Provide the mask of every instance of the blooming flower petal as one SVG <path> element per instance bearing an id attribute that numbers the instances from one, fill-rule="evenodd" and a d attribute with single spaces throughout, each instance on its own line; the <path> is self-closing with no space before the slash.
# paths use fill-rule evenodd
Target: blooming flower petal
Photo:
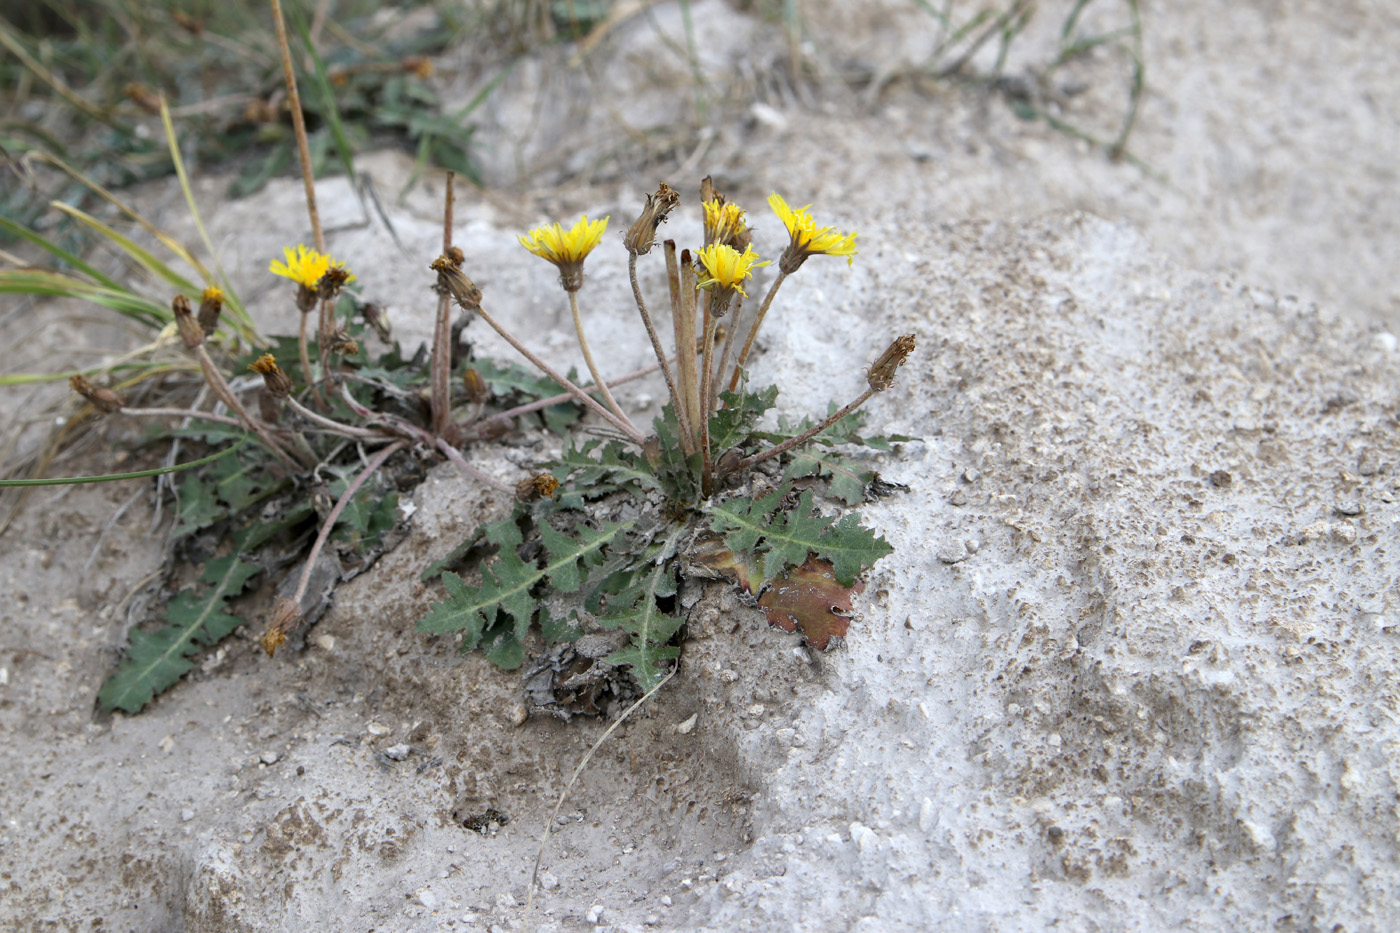
<path id="1" fill-rule="evenodd" d="M 769 205 L 783 222 L 791 237 L 790 251 L 803 257 L 820 254 L 846 257 L 849 265 L 853 263 L 853 258 L 856 253 L 856 233 L 839 233 L 835 227 L 818 227 L 808 211 L 809 205 L 795 210 L 789 207 L 785 200 L 775 192 L 769 198 Z"/>
<path id="2" fill-rule="evenodd" d="M 713 244 L 696 251 L 696 258 L 704 273 L 697 284 L 701 287 L 725 289 L 736 291 L 747 296 L 742 287 L 742 282 L 751 277 L 753 268 L 769 265 L 768 261 L 758 262 L 758 256 L 749 245 L 742 254 L 727 244 Z"/>

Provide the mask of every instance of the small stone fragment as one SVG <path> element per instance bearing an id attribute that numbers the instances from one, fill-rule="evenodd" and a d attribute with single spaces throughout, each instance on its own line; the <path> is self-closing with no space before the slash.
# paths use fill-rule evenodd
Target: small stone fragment
<path id="1" fill-rule="evenodd" d="M 195 815 L 195 811 L 187 808 L 182 810 L 181 810 L 179 818 L 181 822 L 188 822 L 194 819 Z"/>
<path id="2" fill-rule="evenodd" d="M 943 547 L 938 550 L 936 555 L 938 560 L 946 564 L 954 564 L 965 560 L 970 556 L 964 543 L 957 542 Z"/>
<path id="3" fill-rule="evenodd" d="M 1363 506 L 1357 501 L 1353 500 L 1338 503 L 1334 508 L 1336 513 L 1341 516 L 1353 517 L 1360 515 L 1364 511 Z"/>
<path id="4" fill-rule="evenodd" d="M 698 720 L 698 713 L 695 713 L 683 721 L 676 724 L 675 729 L 676 733 L 680 735 L 689 735 L 694 729 Z"/>
<path id="5" fill-rule="evenodd" d="M 595 904 L 590 907 L 586 914 L 586 919 L 589 923 L 594 924 L 600 923 L 606 911 L 602 905 Z"/>
<path id="6" fill-rule="evenodd" d="M 406 744 L 397 744 L 384 750 L 383 754 L 392 761 L 403 761 L 411 754 L 411 747 Z"/>
<path id="7" fill-rule="evenodd" d="M 1224 470 L 1218 470 L 1211 473 L 1209 478 L 1212 485 L 1218 488 L 1224 489 L 1228 489 L 1232 486 L 1233 478 L 1229 472 Z"/>
<path id="8" fill-rule="evenodd" d="M 262 764 L 270 766 L 275 764 L 280 760 L 280 755 L 275 751 L 270 750 L 264 752 L 260 755 L 259 759 Z"/>
<path id="9" fill-rule="evenodd" d="M 1367 450 L 1363 451 L 1359 458 L 1357 472 L 1362 476 L 1371 476 L 1376 474 L 1380 470 L 1378 457 L 1374 450 L 1368 448 Z"/>
<path id="10" fill-rule="evenodd" d="M 366 731 L 375 736 L 382 736 L 388 734 L 391 730 L 386 726 L 381 723 L 375 721 L 368 724 Z"/>

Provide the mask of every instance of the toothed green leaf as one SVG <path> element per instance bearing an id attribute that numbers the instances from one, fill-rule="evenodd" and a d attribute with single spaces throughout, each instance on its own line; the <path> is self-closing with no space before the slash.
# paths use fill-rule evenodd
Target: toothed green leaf
<path id="1" fill-rule="evenodd" d="M 623 629 L 632 636 L 631 644 L 609 656 L 608 662 L 619 666 L 628 664 L 644 691 L 649 690 L 663 678 L 661 663 L 679 656 L 679 649 L 666 644 L 682 624 L 682 617 L 666 614 L 658 604 L 657 599 L 674 596 L 676 592 L 674 557 L 681 531 L 677 530 L 661 543 L 638 556 L 635 566 L 640 570 L 631 584 L 617 594 L 607 598 L 608 610 L 596 619 L 604 629 Z"/>
<path id="2" fill-rule="evenodd" d="M 503 613 L 513 621 L 513 639 L 522 643 L 537 608 L 534 588 L 547 578 L 558 589 L 564 592 L 576 592 L 587 573 L 587 567 L 599 560 L 601 551 L 633 523 L 606 524 L 599 531 L 580 526 L 576 539 L 558 532 L 547 523 L 541 523 L 540 530 L 546 553 L 543 566 L 524 563 L 514 547 L 502 548 L 495 563 L 482 568 L 482 582 L 476 587 L 467 586 L 455 573 L 442 574 L 449 595 L 417 623 L 419 631 L 440 633 L 462 631 L 466 633 L 462 646 L 464 651 L 473 649 L 483 642 L 483 632 L 492 631 L 487 653 L 502 657 L 513 657 L 513 649 L 503 643 L 496 613 Z"/>
<path id="3" fill-rule="evenodd" d="M 737 498 L 711 508 L 711 529 L 723 534 L 730 550 L 762 558 L 762 583 L 771 580 L 788 567 L 803 564 L 811 551 L 830 561 L 838 581 L 844 586 L 850 586 L 859 574 L 892 551 L 887 542 L 859 524 L 859 516 L 851 512 L 834 525 L 830 519 L 813 513 L 812 491 L 803 492 L 797 506 L 789 510 L 778 508 L 789 487 L 782 488 L 758 500 Z"/>
<path id="4" fill-rule="evenodd" d="M 194 654 L 199 644 L 214 645 L 242 624 L 243 620 L 224 611 L 224 601 L 240 593 L 250 578 L 260 572 L 260 568 L 233 555 L 209 561 L 200 580 L 208 589 L 182 592 L 169 602 L 166 609 L 167 624 L 155 633 L 132 630 L 126 658 L 98 694 L 99 704 L 106 710 L 120 709 L 129 713 L 138 712 L 158 694 L 173 686 L 193 665 L 188 656 Z"/>

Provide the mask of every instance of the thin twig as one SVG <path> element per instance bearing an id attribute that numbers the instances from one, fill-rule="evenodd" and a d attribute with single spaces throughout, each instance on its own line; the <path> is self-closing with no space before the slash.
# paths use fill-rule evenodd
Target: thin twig
<path id="1" fill-rule="evenodd" d="M 304 418 L 332 432 L 345 437 L 366 440 L 388 440 L 383 433 L 360 427 L 341 423 L 312 411 L 299 403 L 292 397 L 288 396 L 285 401 L 295 412 Z"/>
<path id="2" fill-rule="evenodd" d="M 568 294 L 571 311 L 579 343 L 586 365 L 607 405 L 618 417 L 630 424 L 630 420 L 622 410 L 609 390 L 594 361 L 584 333 L 576 291 L 569 289 Z"/>
<path id="3" fill-rule="evenodd" d="M 511 486 L 485 473 L 472 465 L 462 456 L 460 452 L 442 437 L 436 437 L 435 442 L 437 447 L 461 470 L 471 476 L 483 482 L 513 494 L 514 490 Z"/>
<path id="4" fill-rule="evenodd" d="M 709 427 L 710 401 L 713 378 L 712 360 L 715 331 L 719 319 L 710 313 L 710 292 L 706 291 L 705 333 L 702 360 L 702 381 L 700 395 L 702 406 L 700 415 L 702 466 L 701 483 L 703 495 L 708 498 L 712 487 L 711 449 Z"/>
<path id="5" fill-rule="evenodd" d="M 860 396 L 810 429 L 766 450 L 740 461 L 734 468 L 734 472 L 746 470 L 759 463 L 781 454 L 809 440 L 852 412 L 875 394 L 875 388 L 867 388 Z"/>
<path id="6" fill-rule="evenodd" d="M 242 422 L 248 428 L 253 431 L 268 449 L 286 465 L 298 471 L 302 467 L 270 433 L 266 425 L 251 416 L 232 391 L 215 365 L 206 348 L 202 343 L 193 348 L 207 382 L 214 393 Z"/>
<path id="7" fill-rule="evenodd" d="M 493 316 L 482 307 L 477 307 L 477 313 L 504 339 L 548 377 L 563 387 L 577 400 L 606 420 L 639 446 L 645 441 L 644 437 L 630 421 L 622 420 L 611 411 L 598 402 L 571 381 L 559 374 L 500 325 Z"/>
<path id="8" fill-rule="evenodd" d="M 550 835 L 550 829 L 557 819 L 560 810 L 569 793 L 577 782 L 584 769 L 595 753 L 611 736 L 632 713 L 645 703 L 676 675 L 678 668 L 673 668 L 664 678 L 620 715 L 616 721 L 598 738 L 576 767 L 569 781 L 561 793 L 549 820 L 546 824 L 533 867 L 530 883 L 527 890 L 527 901 L 525 914 L 527 930 L 533 907 L 533 895 L 537 884 L 540 866 Z"/>
<path id="9" fill-rule="evenodd" d="M 735 364 L 733 373 L 729 382 L 728 391 L 732 392 L 736 389 L 743 368 L 747 361 L 760 327 L 780 286 L 787 277 L 787 273 L 780 270 L 762 303 L 751 327 L 743 347 Z"/>
<path id="10" fill-rule="evenodd" d="M 407 447 L 409 442 L 401 440 L 389 445 L 370 458 L 365 467 L 350 483 L 323 523 L 317 537 L 310 550 L 295 594 L 291 598 L 291 602 L 299 608 L 308 586 L 313 567 L 330 533 L 343 511 L 365 480 L 396 452 Z"/>
<path id="11" fill-rule="evenodd" d="M 314 186 L 314 179 L 304 119 L 287 35 L 280 0 L 270 0 L 275 23 L 276 35 L 280 50 L 284 79 L 288 93 L 288 104 L 292 118 L 301 166 L 307 207 L 317 252 L 324 254 L 326 250 L 325 239 L 319 217 Z"/>

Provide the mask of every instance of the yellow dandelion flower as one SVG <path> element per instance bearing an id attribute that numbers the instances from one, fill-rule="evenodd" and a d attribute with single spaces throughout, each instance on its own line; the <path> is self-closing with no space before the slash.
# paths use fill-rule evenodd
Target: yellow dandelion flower
<path id="1" fill-rule="evenodd" d="M 582 264 L 587 255 L 599 244 L 608 224 L 608 217 L 595 221 L 591 221 L 584 215 L 567 233 L 559 222 L 538 227 L 530 231 L 528 235 L 519 237 L 520 242 L 528 251 L 549 261 L 559 269 L 563 286 L 568 291 L 577 291 L 582 285 Z"/>
<path id="2" fill-rule="evenodd" d="M 744 281 L 752 276 L 752 269 L 769 265 L 768 261 L 758 262 L 758 256 L 749 245 L 742 254 L 727 244 L 717 243 L 702 248 L 696 252 L 697 261 L 703 272 L 697 284 L 701 287 L 747 295 L 742 286 Z"/>
<path id="3" fill-rule="evenodd" d="M 291 247 L 284 247 L 285 262 L 273 261 L 270 266 L 270 270 L 273 274 L 287 278 L 310 290 L 314 290 L 321 279 L 331 268 L 333 264 L 339 269 L 343 269 L 342 265 L 335 263 L 331 256 L 322 254 L 299 243 L 294 251 Z M 347 274 L 344 281 L 348 282 L 356 280 L 353 275 Z"/>
<path id="4" fill-rule="evenodd" d="M 821 254 L 846 257 L 850 266 L 856 253 L 856 233 L 840 233 L 833 227 L 818 227 L 808 211 L 809 205 L 795 210 L 790 208 L 784 199 L 775 192 L 769 198 L 770 206 L 786 226 L 791 238 L 790 244 L 780 261 L 780 268 L 787 273 L 795 271 L 808 256 Z"/>
<path id="5" fill-rule="evenodd" d="M 731 246 L 748 245 L 738 243 L 737 239 L 746 231 L 745 212 L 739 205 L 718 200 L 703 201 L 705 238 L 707 244 L 723 243 Z"/>

